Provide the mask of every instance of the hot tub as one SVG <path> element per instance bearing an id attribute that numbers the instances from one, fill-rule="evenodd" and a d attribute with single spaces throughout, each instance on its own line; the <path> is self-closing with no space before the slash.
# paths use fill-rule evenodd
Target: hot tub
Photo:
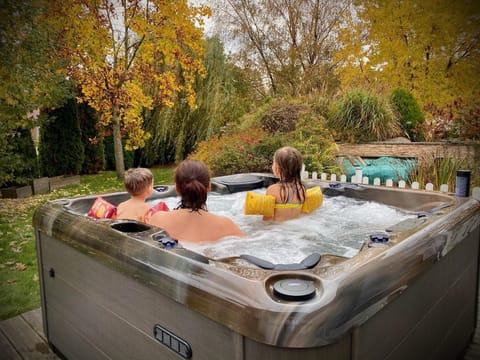
<path id="1" fill-rule="evenodd" d="M 84 216 L 96 197 L 91 196 L 53 201 L 38 208 L 33 219 L 36 234 L 44 330 L 53 349 L 69 359 L 259 359 L 336 359 L 456 359 L 469 343 L 475 326 L 480 230 L 480 199 L 460 198 L 441 193 L 368 186 L 342 186 L 311 180 L 308 186 L 320 184 L 326 196 L 344 196 L 383 203 L 418 215 L 386 229 L 387 238 L 370 238 L 357 254 L 350 258 L 323 253 L 319 262 L 305 268 L 286 267 L 272 270 L 261 268 L 242 258 L 232 257 L 216 260 L 180 246 L 171 247 L 168 236 L 162 229 L 131 221 L 95 220 Z M 213 179 L 213 191 L 228 192 L 238 185 L 242 190 L 269 185 L 274 179 L 268 174 L 247 174 Z M 174 195 L 174 186 L 159 187 L 149 200 L 154 201 Z M 127 198 L 126 192 L 103 195 L 107 201 L 117 204 Z"/>

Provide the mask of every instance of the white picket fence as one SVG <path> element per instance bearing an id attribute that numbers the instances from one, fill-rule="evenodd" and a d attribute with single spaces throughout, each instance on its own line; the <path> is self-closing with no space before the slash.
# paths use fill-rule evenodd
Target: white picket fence
<path id="1" fill-rule="evenodd" d="M 308 171 L 302 170 L 301 176 L 302 180 L 307 180 L 309 179 L 344 183 L 348 183 L 347 176 L 343 174 L 338 178 L 336 174 L 320 173 L 320 178 L 318 178 L 318 173 L 314 171 L 310 174 Z M 357 169 L 355 175 L 350 178 L 350 184 L 382 186 L 380 178 L 377 177 L 373 179 L 373 183 L 370 183 L 370 179 L 366 176 L 362 176 L 362 170 Z M 417 181 L 410 184 L 410 189 L 415 190 L 435 191 L 433 183 L 426 183 L 423 189 Z M 387 179 L 384 186 L 388 187 L 392 187 L 396 186 L 401 189 L 407 189 L 407 184 L 404 180 L 400 180 L 397 184 L 391 179 Z M 443 193 L 455 192 L 455 189 L 449 189 L 448 184 L 442 184 L 438 190 Z M 475 187 L 472 191 L 472 197 L 476 199 L 480 200 L 480 187 Z"/>

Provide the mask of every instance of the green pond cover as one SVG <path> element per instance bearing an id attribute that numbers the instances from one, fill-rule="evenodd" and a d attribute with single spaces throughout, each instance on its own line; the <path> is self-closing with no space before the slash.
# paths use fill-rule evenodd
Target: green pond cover
<path id="1" fill-rule="evenodd" d="M 343 167 L 348 180 L 355 175 L 355 171 L 358 167 L 362 169 L 362 176 L 367 176 L 369 179 L 369 183 L 372 184 L 374 179 L 378 177 L 383 185 L 387 179 L 391 179 L 395 182 L 402 180 L 407 181 L 412 170 L 415 169 L 415 161 L 408 159 L 402 159 L 391 157 L 382 157 L 374 159 L 363 159 L 366 165 L 362 164 L 357 160 L 358 165 L 353 165 L 349 159 L 343 159 Z"/>

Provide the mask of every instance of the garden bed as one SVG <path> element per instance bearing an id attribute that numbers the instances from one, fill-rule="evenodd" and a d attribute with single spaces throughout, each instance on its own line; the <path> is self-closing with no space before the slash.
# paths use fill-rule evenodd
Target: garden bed
<path id="1" fill-rule="evenodd" d="M 53 177 L 49 179 L 50 187 L 50 191 L 59 188 L 70 185 L 80 184 L 80 177 L 79 175 L 75 175 L 73 176 L 61 176 Z"/>
<path id="2" fill-rule="evenodd" d="M 0 189 L 2 196 L 2 198 L 22 198 L 27 197 L 32 195 L 32 188 L 29 184 L 25 186 L 18 186 L 16 187 L 14 186 Z"/>
<path id="3" fill-rule="evenodd" d="M 50 178 L 46 177 L 39 178 L 33 180 L 31 185 L 19 186 L 14 186 L 0 189 L 0 191 L 2 198 L 22 198 L 30 196 L 33 194 L 44 194 L 55 189 L 63 187 L 70 185 L 76 185 L 80 184 L 80 175 L 76 175 L 72 176 L 58 176 Z"/>

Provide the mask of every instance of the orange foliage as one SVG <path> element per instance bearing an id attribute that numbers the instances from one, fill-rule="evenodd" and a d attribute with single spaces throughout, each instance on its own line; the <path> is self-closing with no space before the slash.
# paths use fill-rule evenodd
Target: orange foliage
<path id="1" fill-rule="evenodd" d="M 99 127 L 108 130 L 120 125 L 122 137 L 127 137 L 126 148 L 133 149 L 143 146 L 150 135 L 142 129 L 142 111 L 157 105 L 173 107 L 177 92 L 184 92 L 191 107 L 195 107 L 195 93 L 193 85 L 197 75 L 204 76 L 205 70 L 201 61 L 204 51 L 203 30 L 195 24 L 203 25 L 203 16 L 210 16 L 210 10 L 203 6 L 195 7 L 189 6 L 187 0 L 151 0 L 147 2 L 140 0 L 121 2 L 110 0 L 66 0 L 49 2 L 48 20 L 58 31 L 59 50 L 51 56 L 68 62 L 68 76 L 76 80 L 82 92 L 79 100 L 87 102 L 100 113 Z"/>

